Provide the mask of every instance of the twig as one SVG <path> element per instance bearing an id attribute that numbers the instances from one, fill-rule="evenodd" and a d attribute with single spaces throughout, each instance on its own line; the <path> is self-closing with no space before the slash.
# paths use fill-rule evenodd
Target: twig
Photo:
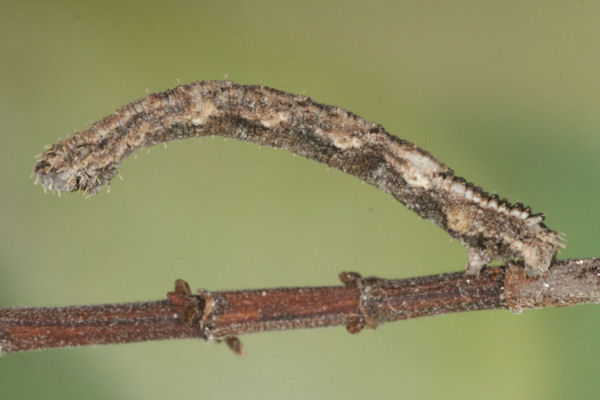
<path id="1" fill-rule="evenodd" d="M 106 305 L 28 308 L 0 308 L 0 352 L 14 352 L 49 348 L 122 343 L 183 338 L 201 338 L 207 340 L 224 341 L 238 354 L 245 354 L 237 335 L 267 331 L 324 327 L 345 325 L 350 333 L 357 333 L 364 327 L 374 328 L 384 322 L 448 313 L 495 309 L 508 309 L 517 313 L 531 308 L 572 306 L 577 304 L 600 303 L 600 258 L 568 259 L 557 261 L 546 275 L 536 279 L 527 278 L 521 263 L 508 263 L 504 266 L 487 268 L 477 276 L 467 276 L 461 272 L 398 280 L 363 278 L 355 273 L 340 273 L 344 286 L 284 288 L 210 292 L 203 290 L 193 295 L 186 282 L 178 280 L 174 292 L 169 292 L 167 300 Z"/>

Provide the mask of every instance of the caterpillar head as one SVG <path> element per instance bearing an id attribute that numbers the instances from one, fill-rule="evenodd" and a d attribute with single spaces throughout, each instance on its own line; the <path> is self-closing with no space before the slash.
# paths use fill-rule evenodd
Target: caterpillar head
<path id="1" fill-rule="evenodd" d="M 34 171 L 36 182 L 41 184 L 45 188 L 59 192 L 66 192 L 81 191 L 93 194 L 97 193 L 103 185 L 107 185 L 116 173 L 116 165 L 110 163 L 105 165 L 100 164 L 97 157 L 90 157 L 91 153 L 85 148 L 88 146 L 80 146 L 74 149 L 70 144 L 67 140 L 54 145 L 42 154 L 42 158 L 35 164 Z"/>

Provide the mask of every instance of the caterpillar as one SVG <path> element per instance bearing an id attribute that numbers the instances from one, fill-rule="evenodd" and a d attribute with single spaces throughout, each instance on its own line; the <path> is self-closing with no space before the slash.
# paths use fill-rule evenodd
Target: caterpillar
<path id="1" fill-rule="evenodd" d="M 523 259 L 527 276 L 535 277 L 545 274 L 563 243 L 560 235 L 544 226 L 544 214 L 533 214 L 530 208 L 487 193 L 480 188 L 455 175 L 451 169 L 412 143 L 389 134 L 381 125 L 369 122 L 342 108 L 318 103 L 303 95 L 295 95 L 262 86 L 242 85 L 227 81 L 202 81 L 151 94 L 130 103 L 84 130 L 49 147 L 34 166 L 35 180 L 46 188 L 61 192 L 82 191 L 93 194 L 110 183 L 123 159 L 142 148 L 169 141 L 211 135 L 218 135 L 285 149 L 355 176 L 389 194 L 420 216 L 433 222 L 463 244 L 467 250 L 468 263 L 465 272 L 476 275 L 487 264 L 495 260 Z"/>

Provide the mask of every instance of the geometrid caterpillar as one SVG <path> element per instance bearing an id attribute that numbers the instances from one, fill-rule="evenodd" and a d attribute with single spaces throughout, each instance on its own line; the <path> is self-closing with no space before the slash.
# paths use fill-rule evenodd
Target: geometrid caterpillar
<path id="1" fill-rule="evenodd" d="M 545 226 L 543 214 L 532 214 L 530 208 L 518 203 L 511 205 L 508 201 L 489 194 L 453 174 L 452 170 L 416 145 L 388 134 L 381 125 L 367 122 L 342 108 L 320 104 L 304 96 L 290 94 L 261 86 L 240 85 L 227 81 L 205 81 L 180 86 L 161 93 L 150 94 L 127 105 L 81 132 L 54 145 L 45 152 L 35 166 L 36 181 L 49 189 L 63 192 L 79 190 L 94 194 L 113 178 L 122 160 L 141 148 L 177 139 L 210 135 L 219 135 L 285 149 L 356 176 L 390 194 L 421 217 L 431 220 L 461 242 L 468 250 L 466 273 L 477 274 L 485 264 L 497 259 L 523 258 L 528 276 L 538 276 L 547 271 L 562 243 L 559 235 Z"/>

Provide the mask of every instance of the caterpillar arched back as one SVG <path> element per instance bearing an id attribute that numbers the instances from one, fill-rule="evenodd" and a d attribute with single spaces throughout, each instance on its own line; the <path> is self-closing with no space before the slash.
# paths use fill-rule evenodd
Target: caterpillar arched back
<path id="1" fill-rule="evenodd" d="M 52 145 L 35 165 L 36 181 L 47 188 L 61 192 L 80 190 L 94 194 L 114 177 L 122 160 L 142 148 L 177 139 L 210 135 L 218 135 L 285 149 L 356 176 L 388 193 L 420 216 L 430 220 L 459 240 L 468 250 L 467 273 L 476 274 L 488 263 L 497 259 L 522 258 L 529 276 L 538 276 L 547 271 L 558 250 L 563 246 L 560 236 L 545 226 L 543 214 L 532 214 L 530 208 L 489 194 L 454 174 L 452 170 L 416 145 L 391 135 L 380 125 L 368 122 L 342 108 L 320 104 L 305 96 L 290 94 L 261 86 L 240 85 L 227 81 L 203 81 L 148 95 L 131 103 L 94 124 L 88 129 Z"/>

